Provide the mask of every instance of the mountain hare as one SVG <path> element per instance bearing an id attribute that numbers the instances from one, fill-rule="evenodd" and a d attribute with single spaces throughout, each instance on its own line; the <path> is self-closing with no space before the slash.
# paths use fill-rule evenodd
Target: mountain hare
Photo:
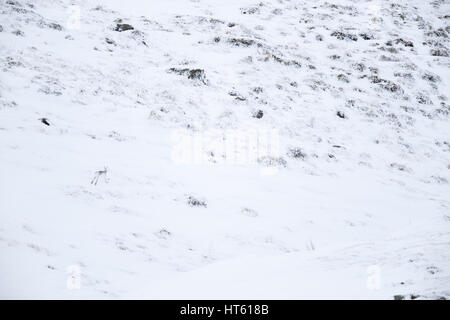
<path id="1" fill-rule="evenodd" d="M 104 167 L 104 170 L 100 170 L 95 172 L 95 176 L 94 177 L 91 181 L 91 184 L 96 185 L 97 185 L 98 181 L 101 176 L 103 176 L 106 183 L 108 183 L 109 179 L 106 177 L 107 173 L 107 167 Z"/>

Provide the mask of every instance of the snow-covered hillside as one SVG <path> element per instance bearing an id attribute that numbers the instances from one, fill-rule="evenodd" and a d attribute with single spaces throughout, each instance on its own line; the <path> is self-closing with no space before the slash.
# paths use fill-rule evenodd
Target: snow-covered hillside
<path id="1" fill-rule="evenodd" d="M 446 0 L 373 1 L 340 0 L 318 1 L 260 0 L 133 0 L 1 0 L 0 9 L 0 297 L 4 298 L 277 298 L 436 299 L 450 296 L 450 74 L 449 70 L 450 2 Z M 230 144 L 236 147 L 236 160 L 227 151 Z"/>

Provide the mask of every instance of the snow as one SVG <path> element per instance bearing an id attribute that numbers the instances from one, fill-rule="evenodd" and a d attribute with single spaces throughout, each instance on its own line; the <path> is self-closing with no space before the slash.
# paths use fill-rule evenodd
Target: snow
<path id="1" fill-rule="evenodd" d="M 246 299 L 393 299 L 394 295 L 424 299 L 450 298 L 450 192 L 449 57 L 432 55 L 432 50 L 448 51 L 448 1 L 289 1 L 219 0 L 117 1 L 7 0 L 0 3 L 0 298 L 125 299 L 132 298 L 171 299 L 241 298 Z M 238 157 L 233 160 L 225 145 L 231 133 L 243 138 Z M 255 135 L 260 142 L 267 138 L 272 154 L 251 154 Z M 204 70 L 204 80 L 190 79 L 185 70 Z M 116 23 L 129 23 L 135 30 L 115 32 Z M 261 109 L 263 117 L 254 117 Z M 49 127 L 40 121 L 46 117 Z M 98 175 L 98 184 L 90 183 Z"/>

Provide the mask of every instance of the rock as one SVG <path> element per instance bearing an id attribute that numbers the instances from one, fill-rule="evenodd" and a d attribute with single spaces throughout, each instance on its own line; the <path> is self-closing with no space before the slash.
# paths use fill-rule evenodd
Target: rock
<path id="1" fill-rule="evenodd" d="M 258 110 L 253 116 L 255 118 L 260 119 L 262 118 L 264 114 L 262 110 Z"/>
<path id="2" fill-rule="evenodd" d="M 347 118 L 346 117 L 344 113 L 340 111 L 339 110 L 336 114 L 337 116 L 343 119 Z"/>
<path id="3" fill-rule="evenodd" d="M 50 123 L 49 123 L 47 118 L 40 118 L 39 120 L 44 124 L 48 126 L 50 126 Z"/>
<path id="4" fill-rule="evenodd" d="M 106 43 L 114 45 L 116 45 L 115 41 L 109 38 L 105 38 Z"/>
<path id="5" fill-rule="evenodd" d="M 117 23 L 116 28 L 113 30 L 120 32 L 131 30 L 134 30 L 134 27 L 132 25 L 128 24 L 121 23 Z"/>

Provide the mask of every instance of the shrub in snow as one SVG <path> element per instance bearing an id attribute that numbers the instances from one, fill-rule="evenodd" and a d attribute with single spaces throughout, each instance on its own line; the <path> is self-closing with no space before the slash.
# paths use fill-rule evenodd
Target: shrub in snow
<path id="1" fill-rule="evenodd" d="M 207 205 L 206 202 L 202 200 L 196 198 L 192 196 L 189 196 L 187 200 L 187 202 L 190 206 L 195 207 L 205 207 L 206 209 Z"/>

